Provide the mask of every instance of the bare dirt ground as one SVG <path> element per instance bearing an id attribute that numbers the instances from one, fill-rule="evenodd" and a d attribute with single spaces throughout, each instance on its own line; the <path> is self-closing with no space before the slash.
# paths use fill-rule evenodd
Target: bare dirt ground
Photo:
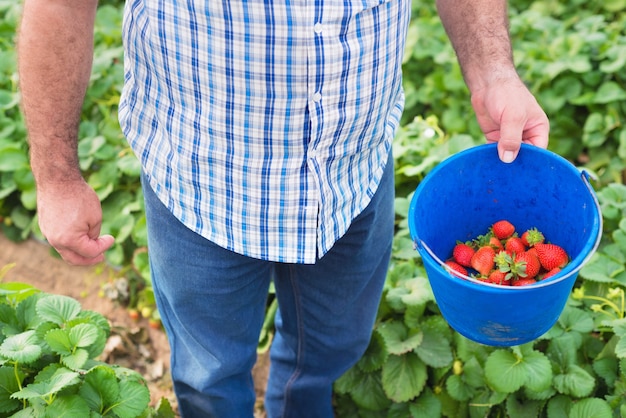
<path id="1" fill-rule="evenodd" d="M 12 242 L 0 233 L 0 269 L 6 265 L 15 264 L 3 278 L 3 282 L 20 282 L 27 283 L 45 292 L 70 296 L 79 301 L 83 308 L 99 312 L 109 320 L 112 331 L 101 360 L 133 369 L 142 374 L 148 382 L 153 406 L 165 397 L 176 409 L 176 401 L 173 393 L 170 375 L 169 350 L 166 334 L 161 330 L 151 328 L 146 319 L 132 320 L 124 306 L 102 296 L 102 286 L 112 278 L 111 271 L 103 268 L 69 266 L 63 261 L 51 255 L 50 248 L 45 244 L 32 240 L 19 243 Z M 258 400 L 254 418 L 264 418 L 262 402 L 268 369 L 268 357 L 260 354 L 258 362 L 253 372 Z"/>

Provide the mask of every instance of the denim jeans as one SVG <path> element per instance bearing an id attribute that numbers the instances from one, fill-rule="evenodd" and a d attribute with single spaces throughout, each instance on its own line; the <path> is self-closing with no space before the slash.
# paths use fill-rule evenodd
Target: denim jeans
<path id="1" fill-rule="evenodd" d="M 354 221 L 345 235 L 315 264 L 284 264 L 249 258 L 221 248 L 186 228 L 161 203 L 144 181 L 151 273 L 157 304 L 171 347 L 171 373 L 181 415 L 185 418 L 252 418 L 255 394 L 251 372 L 256 360 L 256 348 L 263 321 L 270 280 L 274 281 L 279 307 L 275 320 L 276 332 L 270 352 L 270 371 L 267 387 L 265 406 L 269 418 L 328 418 L 334 416 L 332 406 L 332 383 L 359 360 L 368 346 L 390 258 L 394 224 L 394 202 L 393 166 L 391 157 L 382 181 L 370 204 Z"/>

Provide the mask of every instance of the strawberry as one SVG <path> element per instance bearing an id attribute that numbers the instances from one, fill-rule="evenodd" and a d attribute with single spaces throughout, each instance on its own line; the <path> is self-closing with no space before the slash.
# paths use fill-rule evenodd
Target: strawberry
<path id="1" fill-rule="evenodd" d="M 476 250 L 467 243 L 458 242 L 453 249 L 452 257 L 455 261 L 462 266 L 469 267 L 471 266 L 471 259 Z"/>
<path id="2" fill-rule="evenodd" d="M 484 276 L 488 276 L 491 271 L 495 265 L 494 260 L 495 254 L 495 250 L 490 246 L 483 246 L 478 249 L 475 253 L 471 260 L 471 265 L 480 275 Z"/>
<path id="3" fill-rule="evenodd" d="M 461 265 L 453 260 L 449 260 L 444 263 L 445 264 L 452 270 L 462 274 L 463 275 L 467 276 L 468 274 L 467 270 Z M 451 271 L 450 272 L 451 274 L 457 277 L 461 277 Z"/>
<path id="4" fill-rule="evenodd" d="M 546 273 L 542 276 L 541 280 L 544 280 L 555 275 L 561 271 L 561 268 L 557 267 L 555 267 Z"/>
<path id="5" fill-rule="evenodd" d="M 536 228 L 531 228 L 523 233 L 521 237 L 522 240 L 527 247 L 531 247 L 538 243 L 543 243 L 545 239 L 543 234 Z"/>
<path id="6" fill-rule="evenodd" d="M 515 231 L 515 226 L 506 220 L 501 220 L 496 222 L 492 225 L 491 230 L 496 237 L 501 240 L 507 239 L 513 235 Z"/>
<path id="7" fill-rule="evenodd" d="M 525 267 L 524 271 L 525 275 L 523 277 L 530 279 L 531 278 L 535 278 L 541 269 L 541 265 L 537 256 L 532 252 L 525 251 L 525 252 L 516 253 L 515 258 L 515 263 L 518 264 L 524 263 Z"/>
<path id="8" fill-rule="evenodd" d="M 536 249 L 539 260 L 544 269 L 550 271 L 556 267 L 563 268 L 569 261 L 569 257 L 566 251 L 560 245 L 545 243 L 540 243 L 533 245 Z"/>
<path id="9" fill-rule="evenodd" d="M 491 272 L 488 277 L 485 281 L 490 283 L 502 285 L 510 285 L 509 281 L 507 277 L 507 273 L 503 271 L 499 270 L 496 269 Z"/>
<path id="10" fill-rule="evenodd" d="M 502 250 L 504 249 L 504 245 L 502 244 L 501 240 L 494 236 L 490 237 L 490 238 L 488 243 L 497 251 Z"/>
<path id="11" fill-rule="evenodd" d="M 511 284 L 513 286 L 523 286 L 530 285 L 536 283 L 536 280 L 531 278 L 519 278 L 521 279 L 513 280 Z"/>
<path id="12" fill-rule="evenodd" d="M 526 247 L 518 236 L 513 236 L 509 238 L 508 238 L 505 243 L 505 249 L 509 254 L 518 253 L 524 252 L 526 249 Z"/>

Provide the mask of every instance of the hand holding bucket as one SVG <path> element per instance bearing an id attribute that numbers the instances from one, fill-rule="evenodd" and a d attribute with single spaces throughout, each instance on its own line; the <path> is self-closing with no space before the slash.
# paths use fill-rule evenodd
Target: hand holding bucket
<path id="1" fill-rule="evenodd" d="M 522 344 L 538 338 L 553 326 L 564 308 L 580 269 L 595 251 L 601 238 L 602 218 L 598 202 L 586 175 L 565 159 L 552 152 L 534 146 L 523 144 L 515 161 L 507 164 L 500 161 L 495 144 L 486 144 L 469 149 L 450 157 L 433 169 L 419 185 L 412 199 L 409 211 L 409 227 L 411 236 L 422 259 L 437 303 L 443 316 L 452 327 L 467 338 L 483 344 L 495 346 L 509 346 Z M 549 241 L 561 245 L 571 257 L 570 263 L 557 275 L 529 286 L 516 287 L 488 284 L 471 278 L 461 279 L 450 274 L 441 262 L 449 257 L 455 242 L 469 240 L 484 232 L 494 221 L 507 218 L 519 231 L 535 227 L 541 230 Z"/>

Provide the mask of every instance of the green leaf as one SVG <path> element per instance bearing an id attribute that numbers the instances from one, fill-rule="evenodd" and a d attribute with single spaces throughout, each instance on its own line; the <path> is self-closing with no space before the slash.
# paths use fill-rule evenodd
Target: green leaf
<path id="1" fill-rule="evenodd" d="M 423 340 L 415 349 L 415 351 L 423 362 L 428 366 L 436 368 L 448 366 L 453 363 L 453 356 L 449 341 L 445 337 L 434 329 L 429 329 L 428 327 L 424 327 L 422 331 L 423 335 Z"/>
<path id="2" fill-rule="evenodd" d="M 544 402 L 525 399 L 523 401 L 516 398 L 514 394 L 507 397 L 506 406 L 507 416 L 511 418 L 517 418 L 538 417 L 542 406 Z"/>
<path id="3" fill-rule="evenodd" d="M 594 372 L 599 376 L 604 379 L 606 383 L 609 387 L 613 387 L 618 376 L 618 363 L 616 358 L 610 357 L 605 357 L 594 360 L 592 364 Z"/>
<path id="4" fill-rule="evenodd" d="M 611 283 L 615 281 L 613 278 L 619 273 L 624 271 L 624 265 L 614 260 L 602 252 L 596 252 L 592 257 L 588 263 L 584 265 L 580 272 L 581 276 L 588 280 L 599 282 Z"/>
<path id="5" fill-rule="evenodd" d="M 412 417 L 428 418 L 429 417 L 442 417 L 442 404 L 429 388 L 425 388 L 421 395 L 410 404 L 409 409 Z"/>
<path id="6" fill-rule="evenodd" d="M 417 277 L 403 281 L 403 285 L 409 292 L 401 297 L 404 304 L 410 306 L 421 305 L 433 300 L 434 300 L 434 297 L 428 281 L 425 277 Z"/>
<path id="7" fill-rule="evenodd" d="M 2 366 L 0 369 L 0 413 L 6 413 L 17 409 L 20 405 L 20 401 L 10 398 L 12 394 L 20 389 L 20 385 L 24 377 L 20 371 L 16 377 L 14 367 Z"/>
<path id="8" fill-rule="evenodd" d="M 425 385 L 427 378 L 427 367 L 414 352 L 399 356 L 395 355 L 390 356 L 383 367 L 382 376 L 382 380 L 383 388 L 388 398 L 396 402 L 406 402 L 418 396 L 422 391 Z"/>
<path id="9" fill-rule="evenodd" d="M 42 382 L 29 384 L 21 390 L 13 394 L 11 398 L 20 399 L 28 399 L 46 397 L 55 394 L 64 389 L 80 382 L 79 374 L 71 371 L 65 368 L 59 368 L 54 374 L 50 380 Z"/>
<path id="10" fill-rule="evenodd" d="M 596 398 L 589 398 L 585 399 L 582 399 L 573 404 L 570 413 L 569 418 L 613 418 L 612 408 L 610 406 L 606 401 Z"/>
<path id="11" fill-rule="evenodd" d="M 63 355 L 61 358 L 61 362 L 69 368 L 78 371 L 84 367 L 86 363 L 89 358 L 89 354 L 86 349 L 78 348 L 73 351 L 75 352 L 68 355 Z"/>
<path id="12" fill-rule="evenodd" d="M 69 337 L 73 347 L 87 347 L 91 345 L 96 342 L 98 338 L 98 334 L 99 330 L 95 325 L 84 323 L 76 325 L 69 330 Z"/>
<path id="13" fill-rule="evenodd" d="M 151 418 L 175 418 L 175 414 L 171 405 L 168 399 L 163 396 L 159 401 L 155 407 L 154 416 Z"/>
<path id="14" fill-rule="evenodd" d="M 62 325 L 76 317 L 80 313 L 81 309 L 80 303 L 76 300 L 70 297 L 61 295 L 50 295 L 40 299 L 37 304 L 37 312 L 44 320 L 52 322 L 59 325 Z"/>
<path id="15" fill-rule="evenodd" d="M 357 363 L 358 367 L 365 372 L 372 372 L 381 368 L 388 357 L 389 353 L 385 349 L 382 337 L 377 330 L 373 332 L 370 342 L 366 351 Z"/>
<path id="16" fill-rule="evenodd" d="M 376 373 L 365 373 L 360 375 L 360 378 L 357 384 L 352 389 L 350 393 L 352 400 L 362 409 L 370 411 L 379 411 L 388 407 L 392 403 L 386 396 L 382 388 L 380 374 Z"/>
<path id="17" fill-rule="evenodd" d="M 595 379 L 584 369 L 574 364 L 570 364 L 565 373 L 555 375 L 553 381 L 553 385 L 558 392 L 576 397 L 584 397 L 589 395 L 592 391 L 595 385 Z"/>
<path id="18" fill-rule="evenodd" d="M 42 352 L 41 346 L 39 345 L 40 341 L 37 337 L 34 330 L 30 330 L 8 337 L 0 346 L 0 354 L 8 359 L 22 363 L 30 363 L 36 361 L 40 356 Z"/>
<path id="19" fill-rule="evenodd" d="M 98 366 L 88 372 L 79 390 L 80 395 L 84 398 L 91 409 L 102 414 L 106 409 L 115 404 L 116 400 L 120 397 L 120 388 L 114 371 L 105 366 Z"/>
<path id="20" fill-rule="evenodd" d="M 150 398 L 150 394 L 148 389 L 144 384 L 131 380 L 124 380 L 120 382 L 120 396 L 115 405 L 111 407 L 111 410 L 121 418 L 135 418 L 145 411 L 145 409 L 149 406 Z"/>
<path id="21" fill-rule="evenodd" d="M 523 361 L 525 365 L 526 377 L 524 385 L 533 392 L 541 392 L 551 387 L 553 375 L 550 361 L 543 353 L 536 351 L 524 354 Z"/>
<path id="22" fill-rule="evenodd" d="M 606 104 L 615 101 L 623 101 L 626 97 L 626 92 L 622 89 L 620 85 L 613 81 L 607 81 L 601 85 L 596 94 L 594 102 L 600 104 Z"/>
<path id="23" fill-rule="evenodd" d="M 61 329 L 57 328 L 49 331 L 45 334 L 45 340 L 53 351 L 61 355 L 70 355 L 74 348 L 70 340 L 69 331 L 66 329 Z"/>
<path id="24" fill-rule="evenodd" d="M 384 323 L 377 328 L 385 343 L 385 347 L 389 353 L 398 355 L 409 352 L 415 349 L 423 340 L 423 333 L 416 330 L 409 331 L 404 325 L 404 324 L 398 321 L 393 321 Z"/>
<path id="25" fill-rule="evenodd" d="M 77 395 L 69 395 L 65 396 L 58 396 L 46 409 L 46 417 L 65 418 L 71 418 L 84 417 L 86 418 L 90 416 L 90 409 L 84 399 Z"/>
<path id="26" fill-rule="evenodd" d="M 476 389 L 468 384 L 463 377 L 464 376 L 452 374 L 446 379 L 446 388 L 448 392 L 452 398 L 458 401 L 464 402 L 470 399 L 475 395 Z"/>
<path id="27" fill-rule="evenodd" d="M 570 331 L 576 331 L 582 333 L 590 333 L 594 328 L 594 323 L 592 315 L 584 310 L 569 306 L 567 306 L 559 317 L 558 321 L 565 330 Z"/>
<path id="28" fill-rule="evenodd" d="M 24 168 L 28 168 L 29 164 L 27 154 L 23 151 L 18 149 L 10 148 L 0 149 L 0 172 L 10 172 L 17 171 Z"/>
<path id="29" fill-rule="evenodd" d="M 496 391 L 508 393 L 516 392 L 526 381 L 528 375 L 522 359 L 517 357 L 510 350 L 499 349 L 490 354 L 485 364 L 485 375 L 488 382 Z"/>

